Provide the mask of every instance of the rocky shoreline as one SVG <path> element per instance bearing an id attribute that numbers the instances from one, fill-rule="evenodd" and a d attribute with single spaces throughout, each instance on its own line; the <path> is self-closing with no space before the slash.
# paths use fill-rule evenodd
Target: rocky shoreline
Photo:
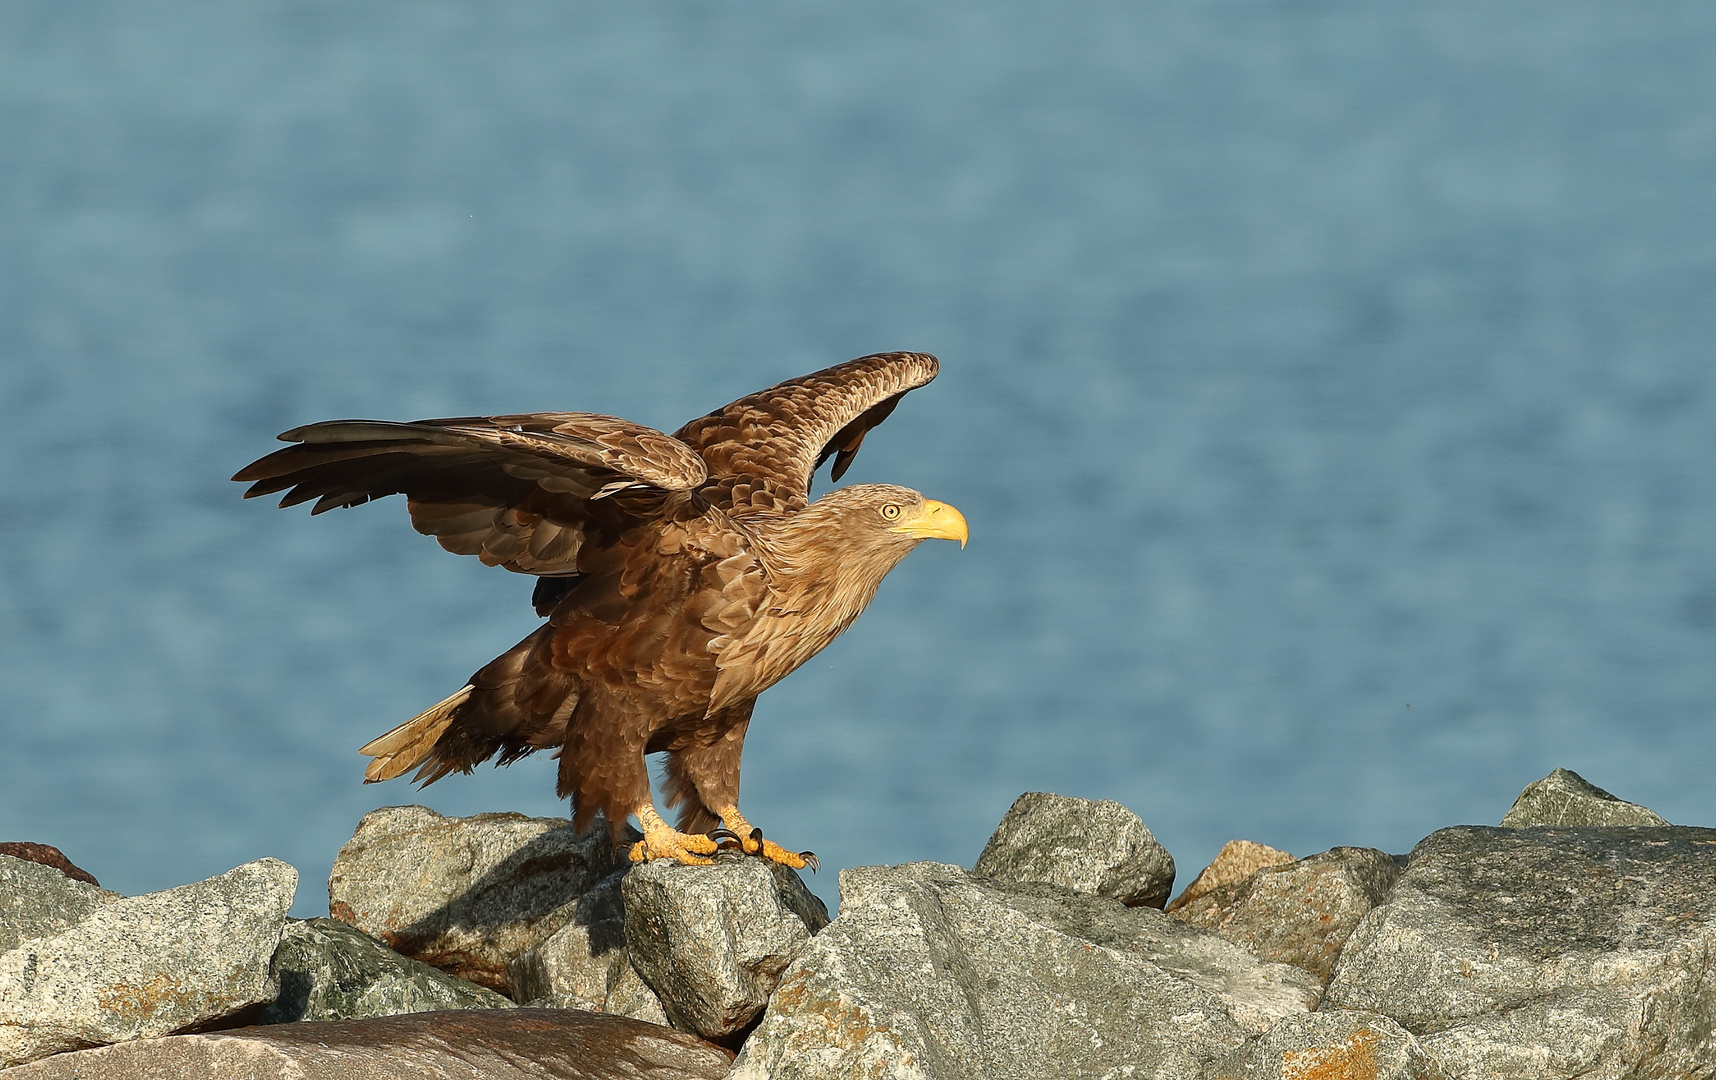
<path id="1" fill-rule="evenodd" d="M 366 815 L 333 866 L 329 919 L 287 919 L 297 872 L 268 858 L 201 882 L 143 896 L 120 897 L 43 845 L 0 845 L 0 1077 L 11 1080 L 87 1077 L 391 1077 L 926 1078 L 1158 1077 L 1167 1079 L 1692 1077 L 1716 1075 L 1716 830 L 1678 826 L 1560 770 L 1527 788 L 1499 825 L 1442 828 L 1403 856 L 1348 846 L 1303 858 L 1236 840 L 1171 903 L 1175 864 L 1140 819 L 1120 805 L 1028 792 L 1013 805 L 973 868 L 927 863 L 843 870 L 836 920 L 790 870 L 731 853 L 704 867 L 624 863 L 600 830 L 579 838 L 566 821 L 500 813 L 448 819 L 422 807 L 391 807 Z"/>

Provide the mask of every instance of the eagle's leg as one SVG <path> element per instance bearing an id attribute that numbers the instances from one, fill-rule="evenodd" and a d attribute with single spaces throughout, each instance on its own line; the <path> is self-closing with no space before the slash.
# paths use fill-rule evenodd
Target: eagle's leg
<path id="1" fill-rule="evenodd" d="M 665 770 L 667 806 L 680 809 L 678 827 L 685 833 L 704 833 L 737 845 L 744 853 L 763 857 L 796 869 L 817 865 L 814 854 L 791 852 L 763 838 L 761 830 L 751 825 L 738 810 L 739 776 L 743 743 L 755 699 L 748 699 L 712 714 L 705 723 L 686 730 L 663 748 L 667 751 Z M 725 829 L 712 831 L 718 820 Z M 722 832 L 732 835 L 728 841 Z"/>
<path id="2" fill-rule="evenodd" d="M 685 865 L 709 865 L 713 860 L 701 856 L 714 853 L 719 845 L 710 836 L 681 832 L 668 825 L 657 813 L 652 802 L 646 801 L 634 809 L 644 833 L 644 839 L 633 844 L 629 854 L 630 861 L 639 863 L 658 858 L 671 858 Z"/>

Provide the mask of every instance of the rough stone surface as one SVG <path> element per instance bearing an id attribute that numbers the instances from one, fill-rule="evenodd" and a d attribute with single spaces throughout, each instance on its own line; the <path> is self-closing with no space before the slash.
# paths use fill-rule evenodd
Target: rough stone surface
<path id="1" fill-rule="evenodd" d="M 397 953 L 357 929 L 332 919 L 289 920 L 271 962 L 270 975 L 280 988 L 277 996 L 256 1021 L 261 1024 L 369 1018 L 407 1013 L 470 1008 L 512 1008 L 514 1003 L 493 991 L 459 979 Z"/>
<path id="2" fill-rule="evenodd" d="M 0 955 L 10 951 L 26 939 L 47 937 L 76 925 L 103 904 L 119 899 L 119 895 L 68 877 L 52 865 L 0 855 Z"/>
<path id="3" fill-rule="evenodd" d="M 986 845 L 974 868 L 976 873 L 1007 881 L 1038 881 L 1112 898 L 1130 906 L 1162 907 L 1170 894 L 1175 874 L 1174 860 L 1134 812 L 1115 802 L 1078 799 L 1030 791 L 1015 801 Z"/>
<path id="4" fill-rule="evenodd" d="M 731 1055 L 692 1036 L 628 1019 L 564 1010 L 516 1009 L 421 1013 L 363 1020 L 304 1023 L 151 1039 L 57 1056 L 3 1073 L 7 1080 L 360 1080 L 717 1080 L 727 1073 Z"/>
<path id="5" fill-rule="evenodd" d="M 1286 852 L 1251 841 L 1237 839 L 1229 841 L 1187 887 L 1181 895 L 1168 904 L 1166 910 L 1172 912 L 1218 887 L 1243 880 L 1263 867 L 1292 862 L 1294 857 Z"/>
<path id="6" fill-rule="evenodd" d="M 754 857 L 726 853 L 707 866 L 688 866 L 660 859 L 634 869 L 623 878 L 625 930 L 631 965 L 655 994 L 674 1026 L 712 1039 L 741 1031 L 763 1011 L 783 972 L 808 941 L 829 922 L 826 909 L 791 869 Z"/>
<path id="7" fill-rule="evenodd" d="M 1341 953 L 1327 994 L 1331 1006 L 1384 1012 L 1412 1033 L 1448 1073 L 1462 1077 L 1689 1077 L 1716 1074 L 1716 999 L 1711 968 L 1716 936 L 1716 830 L 1678 827 L 1590 828 L 1494 828 L 1463 826 L 1439 831 L 1418 844 L 1389 901 L 1366 917 Z"/>
<path id="8" fill-rule="evenodd" d="M 1588 782 L 1570 770 L 1558 768 L 1546 777 L 1527 786 L 1499 824 L 1504 827 L 1563 826 L 1615 827 L 1620 826 L 1669 826 L 1669 822 L 1645 807 L 1622 800 Z"/>
<path id="9" fill-rule="evenodd" d="M 521 1004 L 557 1008 L 574 1008 L 625 1016 L 660 1024 L 669 1022 L 659 1000 L 632 968 L 625 945 L 625 910 L 621 886 L 624 870 L 611 876 L 581 897 L 574 920 L 508 964 L 508 979 Z"/>
<path id="10" fill-rule="evenodd" d="M 1342 847 L 1294 862 L 1263 867 L 1243 880 L 1218 887 L 1174 910 L 1173 917 L 1213 931 L 1264 959 L 1299 966 L 1326 981 L 1339 951 L 1363 917 L 1385 900 L 1401 870 L 1391 855 L 1374 849 Z"/>
<path id="11" fill-rule="evenodd" d="M 50 845 L 28 842 L 0 842 L 0 855 L 38 863 L 58 869 L 67 877 L 99 887 L 99 883 L 93 875 L 72 863 L 60 850 Z"/>
<path id="12" fill-rule="evenodd" d="M 1155 910 L 1038 883 L 1005 883 L 937 863 L 851 869 L 842 873 L 840 917 L 813 938 L 788 970 L 735 1066 L 734 1080 L 912 1077 L 1039 1080 L 1043 1077 L 1106 1076 L 1184 1080 L 1289 1015 L 1314 1009 L 1320 993 L 1316 978 L 1299 969 L 1265 962 L 1205 931 L 1184 925 Z"/>
<path id="13" fill-rule="evenodd" d="M 266 859 L 241 866 L 220 876 L 170 890 L 97 904 L 77 923 L 50 936 L 26 938 L 0 957 L 0 1066 L 20 1063 L 60 1051 L 164 1034 L 233 1014 L 274 997 L 275 989 L 268 976 L 269 960 L 279 940 L 297 882 L 296 870 L 279 860 Z"/>
<path id="14" fill-rule="evenodd" d="M 567 820 L 498 812 L 451 819 L 420 805 L 379 809 L 365 816 L 335 861 L 329 884 L 330 914 L 405 954 L 463 979 L 509 994 L 506 964 L 574 919 L 579 896 L 624 864 L 601 822 L 580 837 Z"/>
<path id="15" fill-rule="evenodd" d="M 1207 1070 L 1201 1080 L 1443 1080 L 1443 1074 L 1411 1034 L 1388 1018 L 1374 1013 L 1335 1010 L 1285 1016 L 1273 1028 Z"/>

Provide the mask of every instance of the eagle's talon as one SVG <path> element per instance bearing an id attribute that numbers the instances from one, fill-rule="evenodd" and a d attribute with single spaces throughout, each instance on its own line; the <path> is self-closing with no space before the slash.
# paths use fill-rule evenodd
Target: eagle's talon
<path id="1" fill-rule="evenodd" d="M 795 870 L 804 869 L 809 863 L 806 858 L 799 854 L 783 848 L 773 841 L 757 838 L 758 847 L 754 854 L 769 861 L 784 865 Z"/>
<path id="2" fill-rule="evenodd" d="M 742 840 L 738 835 L 723 827 L 718 827 L 711 830 L 705 835 L 717 842 L 718 851 L 744 851 L 744 845 Z"/>
<path id="3" fill-rule="evenodd" d="M 644 839 L 633 844 L 628 853 L 629 860 L 634 863 L 641 863 L 660 858 L 670 858 L 684 865 L 711 865 L 713 860 L 701 856 L 715 853 L 720 847 L 715 840 L 705 835 L 681 833 L 670 828 L 664 828 L 657 830 L 646 830 Z"/>
<path id="4" fill-rule="evenodd" d="M 798 853 L 800 857 L 814 874 L 819 868 L 820 864 L 814 852 L 806 850 Z"/>

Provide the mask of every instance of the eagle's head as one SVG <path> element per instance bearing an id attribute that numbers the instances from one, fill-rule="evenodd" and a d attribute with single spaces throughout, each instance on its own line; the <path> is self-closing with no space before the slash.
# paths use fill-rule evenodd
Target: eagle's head
<path id="1" fill-rule="evenodd" d="M 817 500 L 813 506 L 833 513 L 849 543 L 860 539 L 880 548 L 902 547 L 908 550 L 922 540 L 934 538 L 958 541 L 963 548 L 968 538 L 968 525 L 960 512 L 950 505 L 924 496 L 915 490 L 894 485 L 860 484 L 833 491 Z"/>
<path id="2" fill-rule="evenodd" d="M 967 542 L 968 526 L 957 509 L 910 489 L 893 485 L 859 484 L 829 492 L 794 514 L 774 519 L 770 527 L 753 532 L 753 537 L 767 547 L 771 570 L 805 584 L 820 582 L 850 596 L 852 602 L 835 605 L 854 616 L 870 599 L 883 577 L 924 539 L 939 538 Z"/>

